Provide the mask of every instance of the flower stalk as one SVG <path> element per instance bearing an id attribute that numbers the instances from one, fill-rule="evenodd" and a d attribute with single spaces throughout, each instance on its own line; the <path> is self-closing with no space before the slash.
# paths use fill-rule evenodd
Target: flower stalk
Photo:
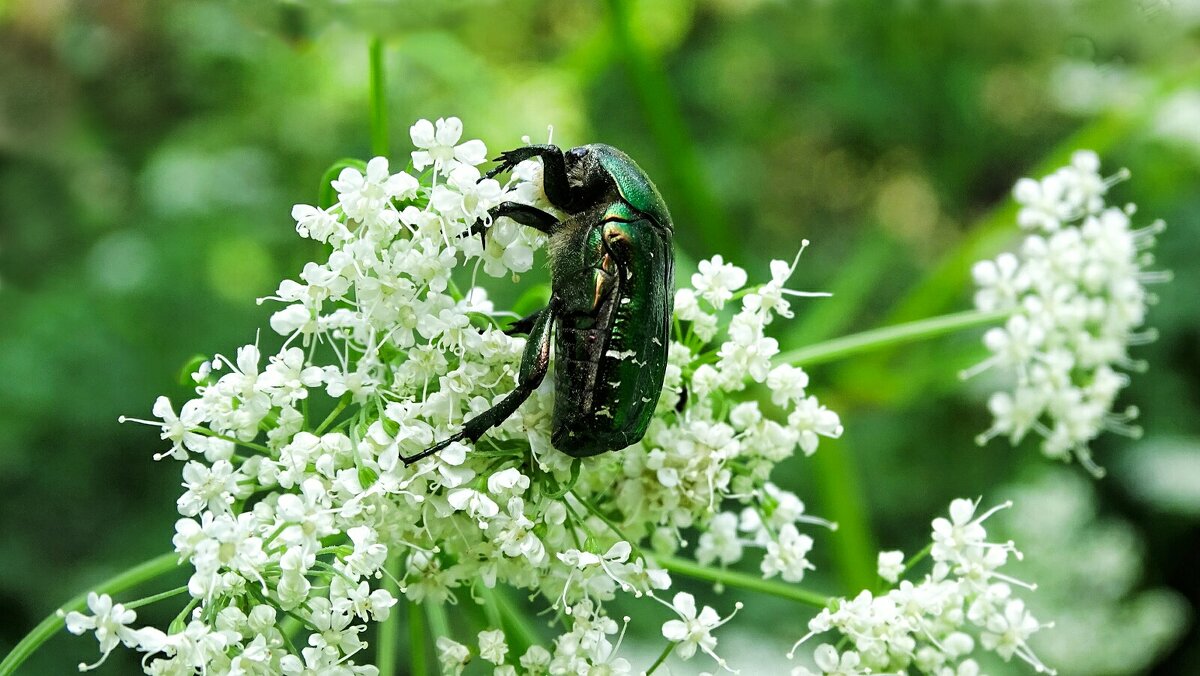
<path id="1" fill-rule="evenodd" d="M 374 156 L 388 156 L 388 136 L 386 86 L 386 80 L 382 39 L 374 36 L 369 43 L 369 69 L 370 91 L 369 98 L 371 151 Z"/>
<path id="2" fill-rule="evenodd" d="M 400 636 L 399 617 L 399 612 L 391 612 L 387 618 L 377 625 L 377 666 L 382 674 L 389 674 L 396 673 L 398 669 L 400 651 L 399 640 Z M 395 580 L 403 575 L 402 564 L 399 557 L 392 557 L 386 567 L 389 574 L 385 576 L 384 587 L 394 596 L 399 596 L 399 588 Z M 418 650 L 418 644 L 414 643 L 411 649 L 415 657 Z M 413 672 L 419 674 L 424 672 Z"/>
<path id="3" fill-rule="evenodd" d="M 45 642 L 54 635 L 62 631 L 63 621 L 58 612 L 80 611 L 85 608 L 88 592 L 83 592 L 72 598 L 62 605 L 58 611 L 52 613 L 44 619 L 27 634 L 0 663 L 0 676 L 8 676 L 16 673 L 17 669 Z M 170 573 L 178 568 L 178 555 L 172 551 L 148 560 L 112 577 L 96 586 L 92 591 L 99 593 L 115 594 Z"/>
<path id="4" fill-rule="evenodd" d="M 736 571 L 714 568 L 681 558 L 670 556 L 659 556 L 654 559 L 661 566 L 668 571 L 697 579 L 703 580 L 787 599 L 818 608 L 825 608 L 830 599 L 824 595 L 794 586 L 769 580 Z"/>
<path id="5" fill-rule="evenodd" d="M 427 646 L 425 614 L 422 610 L 421 605 L 415 602 L 408 602 L 408 623 L 410 643 L 410 671 L 413 676 L 424 676 L 428 675 L 427 656 L 428 652 Z M 381 670 L 384 665 L 380 664 L 381 673 L 394 673 Z"/>
<path id="6" fill-rule="evenodd" d="M 647 676 L 651 676 L 662 665 L 675 649 L 677 643 L 673 642 L 668 642 L 664 649 L 652 665 L 644 672 Z"/>
<path id="7" fill-rule="evenodd" d="M 1010 311 L 989 311 L 969 310 L 865 331 L 821 342 L 782 353 L 777 361 L 805 367 L 826 363 L 897 345 L 930 339 L 971 328 L 996 324 L 1008 316 Z"/>

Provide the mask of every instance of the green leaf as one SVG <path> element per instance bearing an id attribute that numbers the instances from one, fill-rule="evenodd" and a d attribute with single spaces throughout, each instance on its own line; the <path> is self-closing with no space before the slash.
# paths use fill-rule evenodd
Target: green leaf
<path id="1" fill-rule="evenodd" d="M 526 316 L 544 307 L 548 304 L 551 293 L 551 288 L 549 284 L 537 284 L 526 289 L 516 301 L 513 305 L 513 311 L 522 316 Z"/>

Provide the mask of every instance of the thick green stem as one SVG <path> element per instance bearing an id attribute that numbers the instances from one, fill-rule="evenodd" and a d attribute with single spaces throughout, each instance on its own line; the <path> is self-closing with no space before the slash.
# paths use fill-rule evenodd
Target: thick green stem
<path id="1" fill-rule="evenodd" d="M 663 651 L 652 665 L 644 672 L 646 676 L 651 676 L 666 660 L 674 650 L 677 644 L 674 642 L 669 642 Z"/>
<path id="2" fill-rule="evenodd" d="M 436 638 L 444 636 L 449 637 L 450 629 L 445 607 L 442 603 L 428 602 L 424 604 L 432 635 Z"/>
<path id="3" fill-rule="evenodd" d="M 178 566 L 178 553 L 169 552 L 139 564 L 95 586 L 93 590 L 98 593 L 116 594 L 174 571 Z M 22 663 L 46 641 L 64 628 L 64 621 L 55 611 L 44 619 L 27 635 L 19 642 L 0 664 L 0 676 L 7 676 L 15 673 Z M 88 592 L 83 592 L 64 603 L 60 609 L 65 612 L 85 610 Z"/>
<path id="4" fill-rule="evenodd" d="M 425 617 L 420 604 L 409 601 L 408 606 L 408 615 L 411 659 L 411 676 L 427 676 L 428 672 L 427 653 L 427 644 L 425 626 Z M 395 672 L 382 671 L 382 665 L 380 674 L 387 674 Z"/>
<path id="5" fill-rule="evenodd" d="M 514 607 L 510 600 L 502 589 L 497 588 L 483 591 L 483 595 L 486 603 L 491 606 L 499 620 L 499 626 L 504 632 L 509 645 L 513 653 L 519 656 L 524 654 L 530 646 L 538 643 L 537 633 L 518 609 Z"/>
<path id="6" fill-rule="evenodd" d="M 848 594 L 852 596 L 859 590 L 873 588 L 877 577 L 875 561 L 876 546 L 864 506 L 866 501 L 853 458 L 843 443 L 825 442 L 819 452 L 812 457 L 815 476 L 820 490 L 822 516 L 837 523 L 837 531 L 831 539 L 831 550 L 834 566 Z"/>
<path id="7" fill-rule="evenodd" d="M 398 609 L 393 608 L 387 619 L 377 625 L 377 666 L 381 674 L 395 674 L 398 670 L 400 648 L 399 644 L 400 634 Z M 394 597 L 399 597 L 399 590 L 394 580 L 401 574 L 399 557 L 393 557 L 387 563 L 387 569 L 390 574 L 385 576 L 383 586 Z"/>
<path id="8" fill-rule="evenodd" d="M 662 567 L 671 572 L 694 578 L 775 596 L 795 601 L 818 608 L 825 608 L 831 599 L 824 595 L 787 584 L 770 580 L 765 580 L 758 577 L 734 571 L 713 568 L 685 559 L 668 556 L 656 556 L 655 561 Z"/>
<path id="9" fill-rule="evenodd" d="M 374 36 L 369 43 L 370 94 L 369 100 L 370 110 L 370 126 L 371 148 L 372 154 L 376 156 L 386 156 L 388 152 L 388 125 L 385 72 L 382 39 Z"/>
<path id="10" fill-rule="evenodd" d="M 776 361 L 802 366 L 810 366 L 837 360 L 905 343 L 917 342 L 970 328 L 996 323 L 1008 315 L 1007 311 L 986 312 L 971 310 L 871 330 L 825 341 L 786 352 L 777 357 Z"/>

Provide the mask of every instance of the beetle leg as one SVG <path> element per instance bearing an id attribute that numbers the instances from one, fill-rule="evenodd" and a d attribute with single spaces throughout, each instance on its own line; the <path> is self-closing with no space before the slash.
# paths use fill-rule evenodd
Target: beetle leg
<path id="1" fill-rule="evenodd" d="M 571 195 L 564 154 L 558 146 L 548 145 L 530 145 L 503 152 L 494 161 L 501 163 L 485 174 L 484 178 L 492 178 L 500 173 L 510 170 L 521 162 L 536 157 L 541 157 L 543 161 L 543 189 L 550 203 L 556 207 L 570 212 Z"/>
<path id="2" fill-rule="evenodd" d="M 493 222 L 500 217 L 507 217 L 522 224 L 549 235 L 561 224 L 557 218 L 551 214 L 530 205 L 506 201 L 489 210 L 488 214 Z M 470 228 L 464 236 L 479 236 L 486 246 L 486 232 L 490 226 L 485 223 L 484 219 L 478 219 Z"/>
<path id="3" fill-rule="evenodd" d="M 522 403 L 528 399 L 541 383 L 548 370 L 551 345 L 552 327 L 558 312 L 553 298 L 550 304 L 537 314 L 520 365 L 517 387 L 494 406 L 465 422 L 459 432 L 427 449 L 410 456 L 401 456 L 400 460 L 408 465 L 441 451 L 452 443 L 465 440 L 475 442 L 488 430 L 502 423 L 513 414 Z"/>
<path id="4" fill-rule="evenodd" d="M 543 310 L 539 310 L 521 319 L 515 321 L 505 328 L 504 333 L 511 336 L 513 335 L 530 334 Z"/>

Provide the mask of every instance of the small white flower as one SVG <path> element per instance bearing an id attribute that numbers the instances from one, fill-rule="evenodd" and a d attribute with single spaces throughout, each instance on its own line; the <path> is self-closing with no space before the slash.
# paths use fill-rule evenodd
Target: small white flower
<path id="1" fill-rule="evenodd" d="M 495 665 L 502 665 L 508 652 L 508 648 L 503 631 L 498 629 L 481 631 L 478 635 L 479 649 L 479 654 L 481 658 Z"/>
<path id="2" fill-rule="evenodd" d="M 747 283 L 747 273 L 741 268 L 729 263 L 725 263 L 721 255 L 715 255 L 711 259 L 700 261 L 698 265 L 698 272 L 692 275 L 691 281 L 696 293 L 716 309 L 722 308 L 726 302 L 732 298 L 734 292 L 742 288 Z"/>
<path id="3" fill-rule="evenodd" d="M 372 224 L 379 222 L 381 215 L 390 213 L 383 208 L 391 199 L 402 199 L 414 195 L 418 186 L 416 179 L 404 172 L 393 175 L 388 172 L 388 160 L 383 157 L 375 157 L 368 162 L 366 175 L 351 167 L 346 167 L 332 183 L 333 188 L 339 193 L 339 202 L 347 217 L 361 223 Z M 387 221 L 389 216 L 381 216 Z M 398 216 L 389 220 L 398 220 Z"/>
<path id="4" fill-rule="evenodd" d="M 974 301 L 979 310 L 1011 312 L 1003 328 L 989 329 L 983 340 L 993 357 L 964 372 L 964 378 L 996 366 L 1006 371 L 1013 384 L 1011 390 L 988 399 L 995 423 L 979 438 L 980 444 L 1002 434 L 1017 444 L 1031 429 L 1042 437 L 1042 452 L 1050 458 L 1077 460 L 1096 476 L 1103 472 L 1091 459 L 1088 443 L 1106 429 L 1136 437 L 1141 431 L 1130 424 L 1135 414 L 1111 414 L 1117 394 L 1129 380 L 1123 376 L 1114 377 L 1114 367 L 1136 368 L 1126 348 L 1153 339 L 1153 331 L 1135 332 L 1143 324 L 1150 298 L 1143 285 L 1169 279 L 1169 275 L 1144 270 L 1153 261 L 1148 251 L 1163 226 L 1161 221 L 1136 231 L 1129 222 L 1134 209 L 1106 207 L 1104 198 L 1110 186 L 1128 176 L 1123 172 L 1106 179 L 1099 174 L 1099 159 L 1093 152 L 1076 152 L 1070 165 L 1039 181 L 1020 179 L 1013 193 L 1022 206 L 1017 219 L 1021 226 L 1038 232 L 1027 237 L 1017 255 L 1009 253 L 975 264 L 973 272 L 978 288 Z M 1088 389 L 1096 380 L 1102 385 L 1093 392 Z"/>
<path id="5" fill-rule="evenodd" d="M 888 551 L 879 553 L 877 563 L 877 571 L 879 576 L 890 584 L 895 584 L 905 569 L 904 564 L 904 555 L 902 551 Z"/>
<path id="6" fill-rule="evenodd" d="M 685 592 L 680 592 L 674 597 L 670 607 L 679 615 L 679 619 L 666 621 L 662 627 L 662 635 L 668 640 L 679 644 L 675 651 L 683 660 L 691 659 L 698 648 L 709 655 L 721 665 L 725 665 L 724 660 L 715 654 L 714 649 L 717 644 L 717 639 L 711 635 L 711 631 L 728 621 L 733 615 L 722 619 L 712 607 L 705 606 L 697 613 L 694 596 Z M 738 603 L 735 608 L 740 609 L 742 604 Z"/>
<path id="7" fill-rule="evenodd" d="M 89 631 L 94 633 L 102 654 L 100 659 L 91 665 L 79 664 L 80 670 L 91 670 L 101 665 L 120 642 L 125 642 L 128 646 L 137 643 L 137 635 L 127 626 L 136 620 L 136 613 L 113 601 L 109 595 L 90 592 L 87 597 L 87 606 L 93 615 L 87 615 L 74 611 L 64 614 L 59 610 L 59 615 L 64 618 L 68 631 L 78 636 Z"/>
<path id="8" fill-rule="evenodd" d="M 767 543 L 767 552 L 762 561 L 761 568 L 765 579 L 779 574 L 787 582 L 801 582 L 807 570 L 816 568 L 806 557 L 815 543 L 810 536 L 799 533 L 795 526 L 789 523 L 782 527 L 777 540 Z"/>
<path id="9" fill-rule="evenodd" d="M 410 136 L 414 145 L 422 150 L 412 151 L 413 167 L 419 171 L 432 164 L 437 171 L 445 170 L 452 162 L 473 166 L 483 163 L 486 159 L 487 150 L 481 140 L 471 140 L 458 145 L 464 127 L 458 117 L 438 118 L 436 125 L 424 119 L 417 121 L 410 129 Z"/>
<path id="10" fill-rule="evenodd" d="M 436 647 L 438 659 L 444 674 L 453 674 L 457 676 L 462 673 L 471 656 L 469 649 L 465 646 L 445 636 L 438 636 L 436 643 Z"/>
<path id="11" fill-rule="evenodd" d="M 874 673 L 869 669 L 860 669 L 860 656 L 854 651 L 848 650 L 840 654 L 833 645 L 823 644 L 814 649 L 813 660 L 820 672 L 815 673 L 803 667 L 797 667 L 793 669 L 792 676 L 818 676 L 822 675 L 835 676 L 858 676 Z"/>
<path id="12" fill-rule="evenodd" d="M 707 531 L 701 534 L 696 552 L 697 561 L 706 565 L 718 559 L 723 566 L 741 560 L 743 548 L 738 536 L 738 518 L 736 514 L 725 512 L 716 516 L 710 521 Z"/>
<path id="13" fill-rule="evenodd" d="M 988 543 L 982 523 L 1005 503 L 976 517 L 977 502 L 959 499 L 952 502 L 950 519 L 939 517 L 933 521 L 933 543 L 929 551 L 934 562 L 933 572 L 917 583 L 904 580 L 879 597 L 865 590 L 852 599 L 836 599 L 809 622 L 810 632 L 799 640 L 793 650 L 813 636 L 836 629 L 854 649 L 840 656 L 829 644 L 818 647 L 813 656 L 822 674 L 897 673 L 912 665 L 927 673 L 978 675 L 978 665 L 968 657 L 979 647 L 998 653 L 1005 661 L 1016 655 L 1041 672 L 1049 672 L 1028 647 L 1027 639 L 1042 627 L 1028 615 L 1021 600 L 1011 598 L 1013 585 L 1031 587 L 997 571 L 1015 551 L 1011 543 Z M 881 577 L 896 579 L 904 566 L 901 552 L 881 552 L 879 557 Z M 793 673 L 815 676 L 801 668 Z"/>

